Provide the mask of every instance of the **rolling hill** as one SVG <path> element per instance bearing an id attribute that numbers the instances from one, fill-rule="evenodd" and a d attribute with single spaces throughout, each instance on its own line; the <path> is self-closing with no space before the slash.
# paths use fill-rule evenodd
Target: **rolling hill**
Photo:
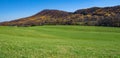
<path id="1" fill-rule="evenodd" d="M 115 6 L 111 7 L 94 7 L 85 9 L 81 9 L 74 12 L 69 12 L 58 10 L 54 10 L 46 9 L 36 14 L 29 17 L 17 19 L 15 20 L 3 22 L 0 23 L 1 26 L 33 26 L 48 25 L 80 25 L 95 26 L 107 26 L 116 27 L 120 27 L 120 6 Z"/>
<path id="2" fill-rule="evenodd" d="M 4 26 L 0 26 L 0 58 L 120 58 L 120 28 L 106 27 L 87 26 L 83 26 L 61 25 L 56 26 L 54 25 L 45 26 L 47 25 L 43 26 L 27 27 L 14 27 Z"/>

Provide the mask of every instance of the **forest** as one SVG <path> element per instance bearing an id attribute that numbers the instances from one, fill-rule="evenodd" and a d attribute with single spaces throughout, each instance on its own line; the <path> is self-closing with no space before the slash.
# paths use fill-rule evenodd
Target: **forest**
<path id="1" fill-rule="evenodd" d="M 28 26 L 34 26 L 49 25 L 81 25 L 85 26 L 83 25 L 88 26 L 105 26 L 116 27 L 120 27 L 120 5 L 116 6 L 110 7 L 95 7 L 83 9 L 76 10 L 75 12 L 69 12 L 60 10 L 46 9 L 42 11 L 41 11 L 38 13 L 29 17 L 17 19 L 15 20 L 2 22 L 1 21 L 0 26 L 25 26 L 23 27 Z"/>

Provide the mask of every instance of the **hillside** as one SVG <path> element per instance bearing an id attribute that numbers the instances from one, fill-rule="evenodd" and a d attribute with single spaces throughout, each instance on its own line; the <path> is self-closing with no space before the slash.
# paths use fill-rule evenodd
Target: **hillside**
<path id="1" fill-rule="evenodd" d="M 43 26 L 27 27 L 8 27 L 0 26 L 0 58 L 120 58 L 120 28 L 104 27 L 86 26 L 76 26 L 68 25 L 70 26 L 65 25 L 61 25 L 55 26 L 56 25 L 50 26 L 46 26 L 47 25 Z"/>
<path id="2" fill-rule="evenodd" d="M 74 12 L 69 12 L 58 10 L 53 10 L 47 9 L 40 12 L 32 16 L 24 18 L 19 19 L 6 22 L 1 22 L 0 25 L 3 26 L 32 26 L 47 25 L 81 25 L 96 26 L 107 26 L 116 27 L 120 27 L 120 6 L 114 6 L 112 7 L 94 7 L 85 9 L 81 9 Z"/>

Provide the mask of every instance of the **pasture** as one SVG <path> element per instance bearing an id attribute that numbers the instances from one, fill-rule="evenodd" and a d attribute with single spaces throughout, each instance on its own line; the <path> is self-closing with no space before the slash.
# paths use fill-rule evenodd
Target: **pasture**
<path id="1" fill-rule="evenodd" d="M 0 29 L 0 58 L 120 58 L 120 28 L 108 27 L 104 27 L 86 26 L 76 26 L 70 25 L 72 26 L 64 25 L 65 26 L 61 25 L 54 26 L 56 25 L 49 25 L 51 26 L 45 25 L 47 26 L 43 26 L 27 27 L 7 27 L 1 26 Z"/>

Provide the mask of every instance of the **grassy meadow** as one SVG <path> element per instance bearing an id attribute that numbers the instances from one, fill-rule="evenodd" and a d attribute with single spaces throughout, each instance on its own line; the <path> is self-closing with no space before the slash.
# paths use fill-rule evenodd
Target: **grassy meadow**
<path id="1" fill-rule="evenodd" d="M 47 26 L 43 26 L 27 27 L 7 27 L 1 26 L 0 29 L 0 58 L 120 58 L 120 28 L 108 27 L 104 27 L 86 26 L 70 26 L 66 25 L 66 26 L 61 25 L 55 26 L 49 25 L 51 26 L 45 25 Z"/>

